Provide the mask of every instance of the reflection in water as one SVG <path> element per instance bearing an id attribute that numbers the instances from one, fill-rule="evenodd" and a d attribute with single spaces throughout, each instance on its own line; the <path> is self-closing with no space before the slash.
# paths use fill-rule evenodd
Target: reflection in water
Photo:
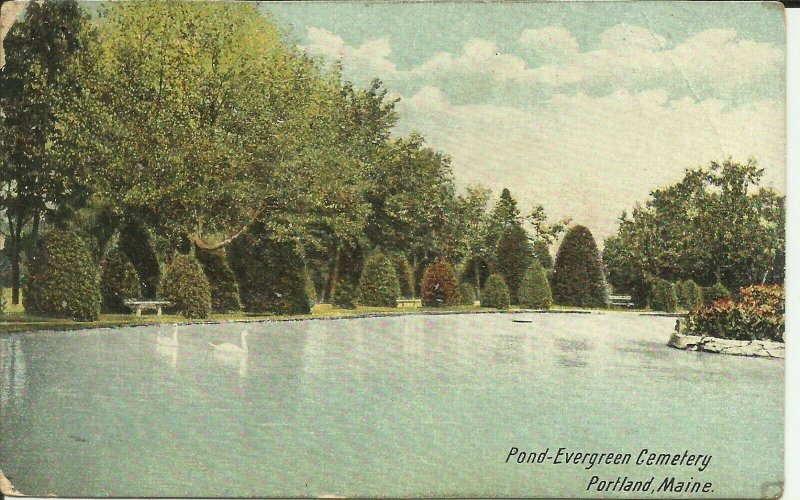
<path id="1" fill-rule="evenodd" d="M 569 368 L 580 368 L 588 366 L 587 353 L 592 350 L 592 346 L 586 339 L 572 339 L 560 338 L 555 340 L 559 350 L 563 354 L 559 354 L 556 359 L 556 364 Z"/>
<path id="2" fill-rule="evenodd" d="M 161 330 L 158 330 L 156 336 L 156 351 L 159 356 L 168 360 L 173 368 L 177 368 L 178 352 L 179 343 L 178 340 L 178 329 L 176 325 L 173 329 L 173 333 L 172 337 L 164 337 Z"/>
<path id="3" fill-rule="evenodd" d="M 26 385 L 26 365 L 22 348 L 22 344 L 20 338 L 10 338 L 8 339 L 0 339 L 0 369 L 3 375 L 2 382 L 2 387 L 0 387 L 0 406 L 5 407 L 9 401 L 20 402 L 25 395 Z"/>
<path id="4" fill-rule="evenodd" d="M 521 352 L 524 348 L 524 335 L 520 333 L 515 333 L 511 334 L 498 334 L 493 337 L 494 341 L 494 359 L 497 364 L 506 365 L 519 364 L 522 360 L 522 354 Z"/>
<path id="5" fill-rule="evenodd" d="M 246 338 L 250 334 L 246 329 L 241 331 L 240 337 L 241 341 L 241 345 L 226 343 L 219 344 L 209 343 L 213 350 L 213 359 L 219 363 L 228 366 L 238 368 L 240 384 L 247 377 L 248 357 L 248 347 Z"/>

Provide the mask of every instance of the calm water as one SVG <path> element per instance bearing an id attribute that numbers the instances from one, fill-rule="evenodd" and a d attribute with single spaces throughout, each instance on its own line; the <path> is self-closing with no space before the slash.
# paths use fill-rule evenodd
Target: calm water
<path id="1" fill-rule="evenodd" d="M 661 480 L 664 475 L 713 481 L 714 497 L 742 497 L 774 493 L 783 475 L 783 361 L 683 352 L 665 346 L 675 320 L 621 313 L 582 315 L 548 314 L 428 316 L 179 327 L 179 348 L 159 347 L 156 337 L 172 335 L 172 327 L 0 335 L 0 467 L 20 491 L 28 495 L 105 496 L 469 495 L 488 496 L 585 496 L 590 476 Z M 643 447 L 661 453 L 700 453 L 714 456 L 705 472 L 689 467 L 596 466 L 588 471 L 577 465 L 503 463 L 512 445 L 527 451 L 557 450 L 632 453 L 634 461 Z M 238 342 L 241 329 L 248 329 L 249 354 L 241 359 L 217 357 L 206 342 Z"/>

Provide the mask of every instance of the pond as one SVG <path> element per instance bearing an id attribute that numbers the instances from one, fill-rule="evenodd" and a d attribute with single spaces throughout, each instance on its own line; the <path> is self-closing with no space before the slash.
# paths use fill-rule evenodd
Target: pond
<path id="1" fill-rule="evenodd" d="M 30 495 L 91 496 L 399 496 L 422 495 L 515 496 L 608 496 L 585 488 L 593 477 L 642 479 L 672 477 L 713 482 L 713 497 L 763 496 L 778 491 L 783 477 L 783 361 L 678 351 L 665 346 L 676 320 L 633 313 L 575 314 L 530 314 L 407 316 L 338 320 L 178 326 L 178 347 L 163 346 L 156 339 L 173 336 L 172 326 L 0 335 L 0 468 L 20 492 Z M 522 451 L 628 453 L 633 457 L 629 465 L 586 465 L 505 462 L 513 446 Z M 643 448 L 656 453 L 712 455 L 707 467 L 634 465 Z M 239 343 L 241 330 L 247 329 L 248 354 L 221 356 L 212 352 L 208 342 Z"/>

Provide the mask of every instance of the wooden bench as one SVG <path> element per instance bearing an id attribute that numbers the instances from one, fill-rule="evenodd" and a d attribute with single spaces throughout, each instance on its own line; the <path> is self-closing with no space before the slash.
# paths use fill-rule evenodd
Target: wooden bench
<path id="1" fill-rule="evenodd" d="M 147 309 L 156 310 L 158 316 L 162 316 L 162 307 L 171 305 L 170 301 L 160 300 L 147 300 L 129 299 L 124 301 L 125 305 L 135 310 L 135 316 L 142 316 L 142 311 Z"/>
<path id="2" fill-rule="evenodd" d="M 610 305 L 615 306 L 629 307 L 633 307 L 634 305 L 632 300 L 632 296 L 628 295 L 610 295 L 609 298 Z"/>
<path id="3" fill-rule="evenodd" d="M 417 308 L 421 307 L 421 299 L 397 299 L 397 308 Z"/>

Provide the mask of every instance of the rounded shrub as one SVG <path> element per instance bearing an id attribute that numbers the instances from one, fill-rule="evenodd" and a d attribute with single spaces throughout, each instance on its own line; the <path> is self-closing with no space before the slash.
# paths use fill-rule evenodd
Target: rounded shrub
<path id="1" fill-rule="evenodd" d="M 357 307 L 358 299 L 358 295 L 355 287 L 349 281 L 339 281 L 333 295 L 332 302 L 335 307 L 343 309 L 354 309 Z"/>
<path id="2" fill-rule="evenodd" d="M 401 296 L 406 299 L 409 299 L 413 298 L 415 289 L 414 284 L 414 272 L 413 268 L 406 257 L 401 254 L 396 254 L 394 260 L 397 277 L 399 284 Z"/>
<path id="3" fill-rule="evenodd" d="M 552 295 L 546 271 L 539 260 L 534 260 L 526 272 L 520 287 L 519 294 L 519 303 L 522 307 L 536 309 L 549 309 L 552 305 Z"/>
<path id="4" fill-rule="evenodd" d="M 606 307 L 608 301 L 604 270 L 595 241 L 591 233 L 586 227 L 578 225 L 571 228 L 564 237 L 557 254 L 551 285 L 554 302 L 561 305 L 581 307 Z"/>
<path id="5" fill-rule="evenodd" d="M 709 305 L 719 300 L 730 299 L 732 296 L 731 292 L 723 285 L 719 282 L 710 287 L 706 287 L 702 289 L 702 299 L 704 305 Z"/>
<path id="6" fill-rule="evenodd" d="M 455 276 L 455 272 L 451 264 L 445 261 L 440 261 L 432 264 L 427 267 L 423 275 L 421 295 L 422 304 L 427 307 L 440 307 L 454 305 L 458 302 L 457 289 L 457 284 Z"/>
<path id="7" fill-rule="evenodd" d="M 495 271 L 503 276 L 509 288 L 511 303 L 519 304 L 519 289 L 527 269 L 534 259 L 532 246 L 525 231 L 520 224 L 516 223 L 509 226 L 502 234 L 498 242 L 495 254 Z"/>
<path id="8" fill-rule="evenodd" d="M 460 305 L 470 306 L 474 305 L 474 303 L 476 296 L 475 288 L 470 283 L 461 282 L 458 286 L 457 291 L 458 297 L 458 301 Z"/>
<path id="9" fill-rule="evenodd" d="M 678 301 L 678 305 L 681 309 L 690 310 L 702 305 L 703 301 L 702 288 L 690 279 L 679 282 L 675 286 L 675 291 Z"/>
<path id="10" fill-rule="evenodd" d="M 177 255 L 169 265 L 161 281 L 161 296 L 172 303 L 172 306 L 186 318 L 206 318 L 211 310 L 211 289 L 208 281 L 199 262 L 192 255 Z"/>
<path id="11" fill-rule="evenodd" d="M 127 299 L 135 299 L 141 296 L 141 284 L 136 269 L 124 253 L 118 249 L 113 249 L 107 255 L 101 264 L 101 292 L 103 308 L 107 311 L 112 312 L 125 313 L 131 310 L 123 303 Z"/>
<path id="12" fill-rule="evenodd" d="M 211 294 L 211 309 L 217 313 L 225 313 L 238 311 L 242 308 L 238 286 L 233 272 L 228 263 L 224 249 L 206 250 L 195 248 L 195 255 L 209 283 Z"/>
<path id="13" fill-rule="evenodd" d="M 510 295 L 508 287 L 500 274 L 494 274 L 489 276 L 481 295 L 481 306 L 502 309 L 507 309 L 510 304 Z"/>
<path id="14" fill-rule="evenodd" d="M 23 287 L 23 304 L 26 312 L 30 314 L 40 314 L 70 317 L 77 321 L 93 321 L 98 318 L 101 304 L 100 279 L 97 265 L 82 240 L 74 233 L 67 231 L 51 231 L 38 241 L 35 253 L 28 266 L 28 275 Z"/>
<path id="15" fill-rule="evenodd" d="M 359 281 L 359 299 L 361 305 L 377 307 L 396 307 L 401 292 L 394 261 L 379 250 L 372 253 L 367 259 Z"/>
<path id="16" fill-rule="evenodd" d="M 650 308 L 655 311 L 674 312 L 677 310 L 678 302 L 675 290 L 672 284 L 664 279 L 654 279 L 652 285 L 651 289 Z"/>

